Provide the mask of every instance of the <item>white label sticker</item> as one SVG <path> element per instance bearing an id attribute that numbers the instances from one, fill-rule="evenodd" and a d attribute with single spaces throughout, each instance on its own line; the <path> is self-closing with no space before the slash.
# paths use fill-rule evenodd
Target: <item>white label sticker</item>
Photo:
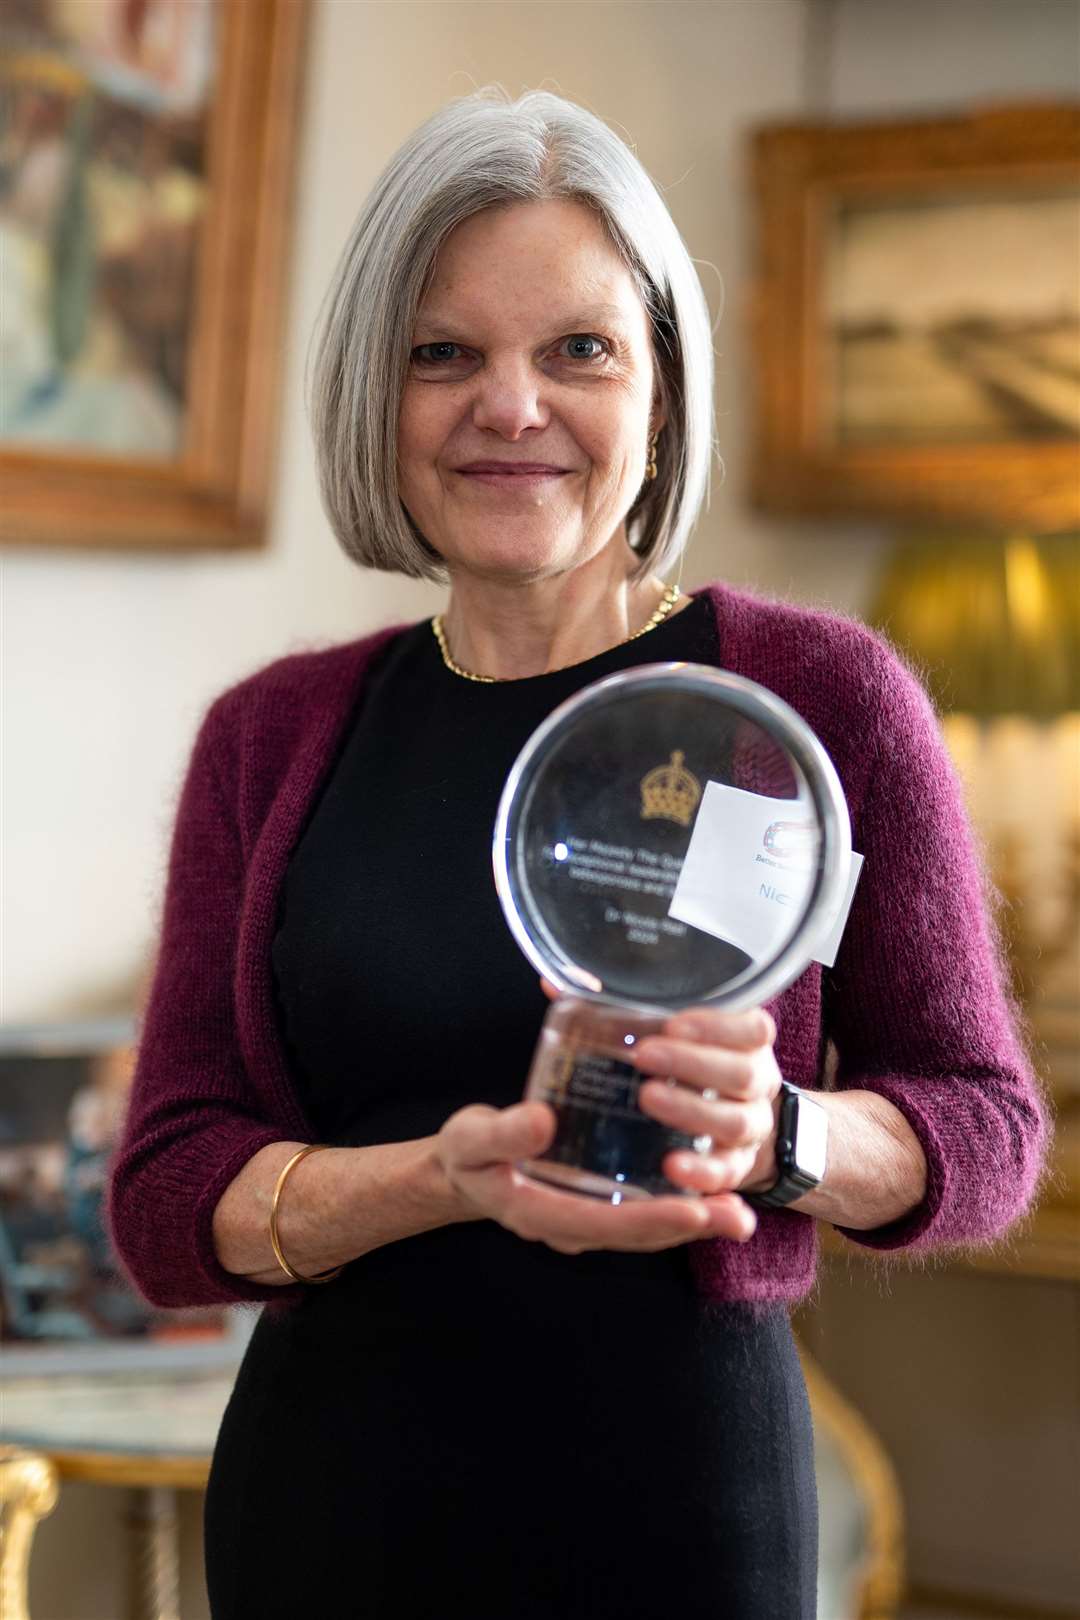
<path id="1" fill-rule="evenodd" d="M 710 781 L 706 787 L 668 915 L 737 946 L 756 962 L 775 956 L 783 949 L 802 916 L 815 880 L 819 835 L 811 807 L 804 801 L 769 797 Z M 845 898 L 817 959 L 830 966 L 837 949 L 863 859 L 854 855 Z"/>
<path id="2" fill-rule="evenodd" d="M 848 917 L 856 888 L 863 868 L 864 858 L 862 854 L 852 850 L 850 854 L 850 862 L 845 891 L 831 929 L 816 951 L 813 960 L 827 967 L 833 966 Z"/>

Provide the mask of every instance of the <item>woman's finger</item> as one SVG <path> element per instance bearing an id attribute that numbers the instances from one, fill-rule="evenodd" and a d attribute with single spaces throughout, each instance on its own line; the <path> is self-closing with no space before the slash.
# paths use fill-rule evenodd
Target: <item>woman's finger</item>
<path id="1" fill-rule="evenodd" d="M 661 1122 L 693 1136 L 709 1135 L 716 1145 L 727 1148 L 756 1147 L 773 1131 L 773 1101 L 765 1097 L 744 1103 L 709 1098 L 701 1092 L 682 1085 L 672 1086 L 663 1081 L 649 1080 L 639 1088 L 638 1101 L 644 1111 Z"/>
<path id="2" fill-rule="evenodd" d="M 740 1013 L 733 1013 L 714 1008 L 696 1007 L 674 1015 L 665 1024 L 665 1033 L 681 1040 L 696 1041 L 750 1051 L 758 1046 L 774 1044 L 777 1026 L 766 1008 L 759 1008 Z"/>
<path id="3" fill-rule="evenodd" d="M 710 1220 L 709 1235 L 726 1237 L 742 1242 L 748 1241 L 753 1235 L 757 1227 L 757 1217 L 753 1209 L 744 1199 L 734 1192 L 722 1192 L 700 1199 L 708 1211 Z"/>
<path id="4" fill-rule="evenodd" d="M 747 1050 L 738 1050 L 649 1035 L 628 1051 L 629 1062 L 647 1074 L 673 1078 L 699 1090 L 711 1089 L 724 1096 L 741 1101 L 771 1096 L 779 1086 L 779 1075 L 770 1054 L 753 1055 Z"/>
<path id="5" fill-rule="evenodd" d="M 553 1139 L 556 1123 L 554 1112 L 547 1104 L 530 1100 L 502 1110 L 477 1103 L 461 1109 L 446 1121 L 440 1132 L 451 1168 L 461 1171 L 475 1170 L 502 1163 L 506 1163 L 544 1151 Z"/>
<path id="6" fill-rule="evenodd" d="M 719 1154 L 699 1154 L 691 1152 L 672 1152 L 664 1157 L 664 1172 L 673 1183 L 707 1195 L 731 1191 L 742 1185 L 752 1170 L 757 1155 L 755 1148 L 742 1148 Z"/>

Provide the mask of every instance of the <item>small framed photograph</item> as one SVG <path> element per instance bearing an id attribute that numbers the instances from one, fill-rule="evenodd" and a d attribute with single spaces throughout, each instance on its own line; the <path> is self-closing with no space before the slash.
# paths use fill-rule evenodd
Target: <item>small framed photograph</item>
<path id="1" fill-rule="evenodd" d="M 1045 532 L 1080 526 L 1080 104 L 995 108 L 937 122 L 779 126 L 757 131 L 752 152 L 757 239 L 752 308 L 757 397 L 752 487 L 755 502 L 771 510 L 954 520 L 999 530 L 1017 525 Z"/>
<path id="2" fill-rule="evenodd" d="M 161 1311 L 145 1303 L 122 1273 L 109 1241 L 103 1217 L 109 1162 L 123 1120 L 134 1057 L 132 1021 L 117 1019 L 75 1024 L 0 1028 L 0 1344 L 5 1376 L 143 1367 L 167 1369 L 234 1364 L 246 1335 L 245 1314 L 222 1306 Z"/>
<path id="3" fill-rule="evenodd" d="M 36 0 L 6 7 L 0 27 L 0 245 L 5 283 L 0 338 L 4 378 L 0 399 L 0 541 L 18 545 L 141 549 L 254 546 L 263 540 L 278 403 L 283 305 L 307 0 Z"/>

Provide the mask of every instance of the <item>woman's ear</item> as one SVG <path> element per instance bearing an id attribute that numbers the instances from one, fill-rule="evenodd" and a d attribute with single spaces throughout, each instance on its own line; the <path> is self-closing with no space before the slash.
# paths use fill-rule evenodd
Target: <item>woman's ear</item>
<path id="1" fill-rule="evenodd" d="M 666 424 L 667 416 L 665 396 L 661 388 L 657 387 L 654 393 L 650 415 L 650 421 L 649 436 L 650 440 L 659 435 Z"/>

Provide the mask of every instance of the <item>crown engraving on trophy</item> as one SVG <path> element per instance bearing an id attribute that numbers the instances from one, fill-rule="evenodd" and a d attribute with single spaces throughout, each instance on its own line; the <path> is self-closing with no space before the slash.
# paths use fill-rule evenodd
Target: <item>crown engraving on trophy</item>
<path id="1" fill-rule="evenodd" d="M 684 765 L 684 752 L 677 750 L 671 754 L 670 762 L 653 769 L 641 780 L 642 819 L 668 819 L 684 827 L 689 825 L 701 797 L 701 789 L 698 781 Z"/>

